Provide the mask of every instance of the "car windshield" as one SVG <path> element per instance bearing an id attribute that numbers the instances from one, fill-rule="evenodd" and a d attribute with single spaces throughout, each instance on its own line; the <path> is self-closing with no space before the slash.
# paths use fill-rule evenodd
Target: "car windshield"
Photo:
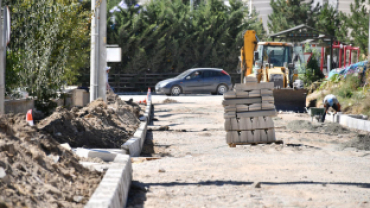
<path id="1" fill-rule="evenodd" d="M 191 69 L 185 71 L 184 72 L 177 76 L 177 78 L 181 79 L 184 78 L 190 73 Z"/>

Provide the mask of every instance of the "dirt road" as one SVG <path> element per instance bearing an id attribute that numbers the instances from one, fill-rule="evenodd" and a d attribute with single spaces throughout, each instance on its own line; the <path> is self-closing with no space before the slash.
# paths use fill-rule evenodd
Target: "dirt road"
<path id="1" fill-rule="evenodd" d="M 163 157 L 161 159 L 134 163 L 133 182 L 128 201 L 128 207 L 370 207 L 370 151 L 361 150 L 361 144 L 351 143 L 360 137 L 357 132 L 352 132 L 330 123 L 323 125 L 311 125 L 309 116 L 301 114 L 280 114 L 274 119 L 277 138 L 284 140 L 284 145 L 247 145 L 230 148 L 225 141 L 225 133 L 223 129 L 223 109 L 221 105 L 222 96 L 188 96 L 170 97 L 179 102 L 162 104 L 166 96 L 153 96 L 153 102 L 155 106 L 155 117 L 159 120 L 154 122 L 152 127 L 154 131 L 149 131 L 143 156 Z M 169 131 L 158 131 L 158 127 L 165 125 L 169 126 Z M 125 96 L 139 100 L 143 97 Z"/>

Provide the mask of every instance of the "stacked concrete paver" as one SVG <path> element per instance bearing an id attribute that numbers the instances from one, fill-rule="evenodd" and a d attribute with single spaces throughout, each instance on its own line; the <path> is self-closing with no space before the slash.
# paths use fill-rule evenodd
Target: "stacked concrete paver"
<path id="1" fill-rule="evenodd" d="M 224 105 L 225 131 L 227 132 L 226 141 L 231 146 L 238 144 L 251 144 L 270 143 L 276 141 L 275 136 L 274 125 L 271 116 L 277 115 L 276 114 L 274 103 L 273 91 L 274 83 L 270 82 L 261 83 L 257 83 L 255 79 L 248 77 L 246 84 L 236 84 L 234 91 L 230 91 L 224 94 L 223 107 Z"/>

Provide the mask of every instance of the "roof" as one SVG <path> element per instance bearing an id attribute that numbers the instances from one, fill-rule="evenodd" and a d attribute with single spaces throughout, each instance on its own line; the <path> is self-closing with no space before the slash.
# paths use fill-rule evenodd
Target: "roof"
<path id="1" fill-rule="evenodd" d="M 193 68 L 189 70 L 205 70 L 209 69 L 214 70 L 222 70 L 224 69 L 214 68 L 208 67 L 210 68 Z"/>
<path id="2" fill-rule="evenodd" d="M 335 38 L 335 37 L 318 30 L 305 24 L 301 24 L 292 28 L 279 32 L 269 35 L 269 37 L 276 38 L 288 38 L 296 40 L 301 40 L 301 41 L 309 39 L 311 39 L 315 40 L 320 39 L 324 41 L 330 41 L 337 38 Z"/>

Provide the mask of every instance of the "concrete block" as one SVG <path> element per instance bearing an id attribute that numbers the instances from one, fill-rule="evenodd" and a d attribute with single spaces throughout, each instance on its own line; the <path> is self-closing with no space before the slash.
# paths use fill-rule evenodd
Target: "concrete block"
<path id="1" fill-rule="evenodd" d="M 273 89 L 274 87 L 274 83 L 272 82 L 262 82 L 260 83 L 251 83 L 239 84 L 235 84 L 235 88 L 237 91 L 240 90 L 248 90 L 265 89 Z"/>
<path id="2" fill-rule="evenodd" d="M 259 131 L 260 135 L 260 143 L 267 143 L 268 141 L 268 134 L 266 130 L 257 130 L 255 131 Z"/>
<path id="3" fill-rule="evenodd" d="M 275 132 L 275 130 L 273 129 L 269 129 L 267 130 L 266 130 L 268 137 L 268 142 L 272 142 L 276 141 Z"/>
<path id="4" fill-rule="evenodd" d="M 271 89 L 261 89 L 261 93 L 262 97 L 264 95 L 270 96 L 273 96 L 273 90 Z"/>
<path id="5" fill-rule="evenodd" d="M 115 157 L 116 159 L 117 154 L 114 154 L 107 151 L 103 151 L 93 150 L 88 152 L 88 157 L 91 158 L 99 158 L 106 162 L 110 162 L 114 161 Z"/>
<path id="6" fill-rule="evenodd" d="M 72 92 L 72 100 L 73 106 L 83 107 L 86 106 L 89 102 L 89 94 L 86 90 L 80 89 L 74 89 Z"/>
<path id="7" fill-rule="evenodd" d="M 246 76 L 243 78 L 243 82 L 246 83 L 257 83 L 257 78 L 255 77 L 250 76 Z"/>
<path id="8" fill-rule="evenodd" d="M 135 157 L 140 156 L 141 151 L 142 147 L 141 143 L 141 138 L 132 137 L 124 143 L 121 147 L 122 151 L 123 150 L 132 157 Z"/>
<path id="9" fill-rule="evenodd" d="M 236 94 L 236 98 L 249 98 L 249 92 L 245 91 L 237 91 Z"/>
<path id="10" fill-rule="evenodd" d="M 255 103 L 250 105 L 249 106 L 249 111 L 261 111 L 262 107 L 262 104 L 260 103 Z"/>
<path id="11" fill-rule="evenodd" d="M 223 94 L 225 100 L 230 99 L 235 99 L 236 97 L 236 93 L 232 91 L 229 91 Z"/>
<path id="12" fill-rule="evenodd" d="M 224 113 L 224 119 L 232 118 L 236 118 L 236 113 L 234 112 L 227 112 L 229 113 Z"/>
<path id="13" fill-rule="evenodd" d="M 249 109 L 248 105 L 243 105 L 239 104 L 241 105 L 236 105 L 236 112 L 248 112 L 249 110 Z"/>
<path id="14" fill-rule="evenodd" d="M 100 208 L 104 207 L 109 208 L 121 208 L 126 206 L 127 199 L 128 193 L 132 179 L 132 165 L 129 156 L 122 156 L 121 161 L 123 163 L 115 164 L 111 165 L 108 170 L 105 174 L 101 182 L 93 194 L 88 202 L 85 206 L 85 208 Z"/>
<path id="15" fill-rule="evenodd" d="M 225 119 L 224 128 L 225 126 L 225 131 L 238 131 L 239 129 L 239 123 L 237 119 L 235 118 L 231 119 Z"/>
<path id="16" fill-rule="evenodd" d="M 262 102 L 266 101 L 271 102 L 271 101 L 274 102 L 274 97 L 272 96 L 265 95 L 263 96 L 262 97 Z"/>
<path id="17" fill-rule="evenodd" d="M 255 141 L 255 137 L 252 131 L 241 131 L 240 138 L 240 143 L 254 143 Z"/>
<path id="18" fill-rule="evenodd" d="M 227 100 L 223 100 L 222 105 L 225 106 L 234 106 L 238 104 L 246 104 L 261 103 L 262 101 L 262 99 L 260 98 L 248 98 L 246 99 L 235 99 Z"/>
<path id="19" fill-rule="evenodd" d="M 273 102 L 267 101 L 262 101 L 262 110 L 275 109 L 275 106 Z"/>
<path id="20" fill-rule="evenodd" d="M 261 97 L 261 90 L 257 89 L 255 90 L 253 90 L 249 91 L 249 97 L 252 98 Z"/>
<path id="21" fill-rule="evenodd" d="M 24 99 L 20 100 L 5 100 L 4 105 L 4 109 L 6 114 L 8 113 L 12 113 L 16 114 L 21 113 L 26 114 L 29 109 L 34 109 L 34 100 L 29 100 Z"/>
<path id="22" fill-rule="evenodd" d="M 239 121 L 239 127 L 238 125 L 239 129 L 237 130 L 244 131 L 248 131 L 253 130 L 253 128 L 251 118 L 247 117 L 249 118 L 240 118 Z"/>
<path id="23" fill-rule="evenodd" d="M 248 112 L 236 113 L 236 117 L 239 118 L 251 117 L 266 116 L 276 116 L 276 111 L 274 110 L 266 110 L 262 111 Z"/>
<path id="24" fill-rule="evenodd" d="M 225 105 L 224 110 L 225 113 L 230 112 L 236 112 L 237 110 L 238 109 L 234 106 L 226 106 Z"/>
<path id="25" fill-rule="evenodd" d="M 226 133 L 226 142 L 229 143 L 237 143 L 235 142 L 239 140 L 239 135 L 237 131 L 230 131 Z"/>

